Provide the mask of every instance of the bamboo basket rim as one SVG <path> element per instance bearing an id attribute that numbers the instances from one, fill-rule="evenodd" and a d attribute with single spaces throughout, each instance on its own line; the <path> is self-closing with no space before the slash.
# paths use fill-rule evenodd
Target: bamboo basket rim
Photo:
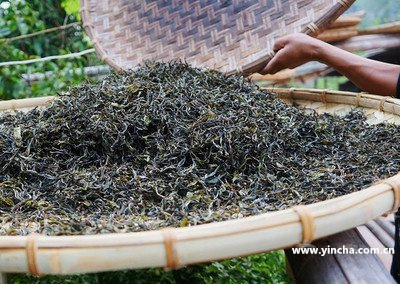
<path id="1" fill-rule="evenodd" d="M 65 274 L 148 267 L 165 267 L 174 269 L 185 265 L 236 257 L 294 246 L 301 243 L 305 243 L 355 227 L 384 214 L 396 210 L 400 203 L 400 173 L 387 179 L 374 184 L 363 190 L 328 200 L 307 205 L 299 205 L 283 210 L 270 212 L 248 217 L 181 228 L 166 228 L 157 230 L 140 232 L 69 236 L 47 236 L 36 234 L 25 236 L 0 236 L 0 252 L 4 257 L 0 258 L 0 272 L 28 272 L 35 275 L 48 274 Z M 400 115 L 400 100 L 364 93 L 309 89 L 294 89 L 273 88 L 267 90 L 278 94 L 282 99 L 295 101 L 304 99 L 313 102 L 333 103 L 358 106 Z M 48 104 L 55 97 L 45 97 L 0 102 L 0 109 L 12 108 L 14 109 L 29 108 Z M 92 262 L 87 264 L 89 257 Z M 114 259 L 110 263 L 109 258 Z"/>
<path id="2" fill-rule="evenodd" d="M 96 32 L 100 25 L 96 26 L 91 16 L 90 7 L 90 0 L 80 0 L 81 11 L 80 11 L 84 29 L 92 41 L 95 50 L 102 60 L 117 71 L 122 71 L 132 67 L 132 60 L 128 59 L 126 54 L 122 53 L 118 54 L 110 48 L 105 47 L 105 42 L 109 43 L 110 39 L 105 32 Z M 219 48 L 225 44 L 216 45 L 209 49 L 205 44 L 202 48 L 208 52 L 203 51 L 195 56 L 198 58 L 208 57 L 205 59 L 197 60 L 206 67 L 217 69 L 224 67 L 226 74 L 241 73 L 246 76 L 261 70 L 275 55 L 270 41 L 267 45 L 271 45 L 262 51 L 255 51 L 247 50 L 246 63 L 242 65 L 236 64 L 234 68 L 225 66 L 221 62 L 221 58 L 212 62 L 212 66 L 208 62 L 210 56 L 217 48 L 221 54 L 229 54 L 233 53 L 234 48 L 230 47 L 224 50 Z M 329 9 L 325 9 L 322 15 L 316 11 L 310 11 L 307 15 L 308 22 L 303 19 L 295 19 L 295 22 L 301 24 L 302 28 L 301 32 L 312 36 L 316 36 L 325 30 L 349 8 L 356 0 L 334 0 Z M 127 16 L 125 14 L 130 13 L 128 8 L 127 12 L 119 17 L 106 14 L 98 17 L 97 21 L 101 22 L 107 32 L 113 28 L 113 21 Z M 119 28 L 116 32 L 121 35 L 118 40 L 114 40 L 113 46 L 126 46 L 133 43 L 123 39 L 122 34 L 129 34 L 131 40 L 133 38 L 130 31 L 126 31 L 125 27 L 120 27 L 121 23 L 116 23 Z M 161 46 L 160 52 L 166 55 L 168 47 L 162 46 L 160 38 L 155 45 Z M 150 50 L 154 48 L 147 38 L 141 42 Z M 237 60 L 232 56 L 224 59 L 231 63 Z M 113 13 L 119 7 L 113 7 Z M 164 56 L 156 60 L 165 60 Z M 131 62 L 128 68 L 126 62 Z M 320 16 L 315 18 L 314 13 Z M 195 46 L 201 43 L 194 42 Z M 183 37 L 183 43 L 187 39 Z M 185 60 L 189 58 L 185 54 Z M 120 57 L 125 60 L 119 60 Z M 263 37 L 269 36 L 264 34 Z M 205 56 L 205 52 L 209 55 Z"/>

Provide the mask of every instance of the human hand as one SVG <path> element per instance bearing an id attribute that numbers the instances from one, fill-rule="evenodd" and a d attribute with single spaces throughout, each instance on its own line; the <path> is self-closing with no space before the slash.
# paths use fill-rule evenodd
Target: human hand
<path id="1" fill-rule="evenodd" d="M 267 65 L 263 69 L 259 74 L 274 74 L 279 71 L 288 68 L 292 69 L 310 61 L 318 60 L 318 56 L 322 48 L 325 43 L 317 39 L 311 37 L 307 35 L 298 33 L 299 34 L 293 34 L 277 39 L 274 46 L 275 55 Z"/>

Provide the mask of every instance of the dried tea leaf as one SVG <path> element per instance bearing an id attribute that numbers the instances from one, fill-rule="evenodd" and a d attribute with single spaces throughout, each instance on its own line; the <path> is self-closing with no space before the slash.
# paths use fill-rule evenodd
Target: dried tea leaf
<path id="1" fill-rule="evenodd" d="M 90 234 L 149 230 L 167 226 L 182 227 L 258 214 L 287 208 L 296 204 L 308 204 L 354 192 L 368 186 L 374 181 L 398 173 L 400 161 L 400 126 L 385 124 L 368 126 L 362 113 L 354 111 L 345 117 L 309 114 L 298 108 L 286 105 L 274 95 L 261 91 L 252 83 L 239 76 L 228 76 L 212 70 L 200 70 L 179 62 L 161 63 L 149 62 L 136 70 L 110 76 L 98 85 L 85 84 L 74 88 L 54 101 L 51 105 L 24 113 L 0 115 L 0 213 L 4 226 L 0 226 L 0 235 L 23 235 L 36 232 L 52 235 Z"/>

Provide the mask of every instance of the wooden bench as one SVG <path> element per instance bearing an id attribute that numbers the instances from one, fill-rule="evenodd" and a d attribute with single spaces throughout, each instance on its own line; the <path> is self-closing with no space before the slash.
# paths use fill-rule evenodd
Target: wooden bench
<path id="1" fill-rule="evenodd" d="M 364 225 L 348 231 L 344 232 L 313 242 L 310 247 L 324 248 L 337 249 L 341 248 L 356 249 L 363 248 L 367 249 L 372 248 L 379 249 L 380 254 L 327 254 L 323 256 L 315 254 L 294 254 L 292 249 L 285 250 L 288 272 L 295 283 L 396 283 L 390 273 L 390 271 L 393 255 L 388 253 L 384 254 L 384 248 L 394 248 L 394 239 L 395 233 L 394 218 L 393 214 L 386 217 L 381 217 Z"/>

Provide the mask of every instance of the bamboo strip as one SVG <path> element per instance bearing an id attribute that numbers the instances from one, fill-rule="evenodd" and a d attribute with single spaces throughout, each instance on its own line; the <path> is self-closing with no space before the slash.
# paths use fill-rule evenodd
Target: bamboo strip
<path id="1" fill-rule="evenodd" d="M 33 63 L 50 61 L 57 60 L 74 58 L 83 56 L 84 55 L 95 52 L 95 49 L 91 48 L 80 52 L 66 54 L 64 55 L 57 55 L 40 58 L 30 59 L 26 60 L 8 61 L 4 62 L 0 62 L 0 67 L 18 65 L 25 65 Z"/>
<path id="2" fill-rule="evenodd" d="M 379 249 L 379 251 L 384 251 L 385 247 L 384 246 L 378 239 L 367 227 L 368 226 L 362 225 L 364 226 L 360 226 L 355 229 L 360 237 L 370 248 Z M 392 255 L 388 254 L 378 254 L 377 256 L 388 272 L 389 270 L 390 272 L 391 264 L 393 259 Z M 387 281 L 385 282 L 392 283 L 391 281 Z"/>
<path id="3" fill-rule="evenodd" d="M 393 247 L 394 241 L 394 239 L 390 237 L 388 233 L 375 222 L 375 221 L 372 220 L 367 223 L 366 222 L 366 226 L 378 239 L 386 248 L 390 248 Z"/>
<path id="4" fill-rule="evenodd" d="M 36 236 L 33 244 L 30 236 L 0 236 L 0 272 L 29 272 L 29 263 L 38 274 L 67 274 L 150 267 L 160 267 L 184 265 L 224 259 L 269 251 L 292 246 L 305 240 L 310 241 L 352 228 L 365 223 L 393 209 L 393 204 L 398 204 L 392 187 L 399 187 L 400 174 L 388 181 L 373 185 L 367 189 L 334 199 L 305 206 L 307 214 L 307 222 L 301 220 L 298 211 L 290 209 L 239 219 L 184 228 L 169 228 L 167 234 L 162 230 L 135 233 L 80 236 Z M 378 110 L 382 105 L 385 112 L 400 114 L 400 100 L 389 98 L 383 102 L 382 97 L 368 94 L 361 94 L 324 90 L 294 89 L 273 89 L 283 98 L 295 100 L 300 99 L 315 102 L 321 107 L 330 104 L 360 105 Z M 14 103 L 15 106 L 34 107 L 38 104 L 49 103 L 52 98 L 42 101 L 37 99 L 25 100 L 25 103 Z M 8 102 L 0 102 L 0 109 L 5 107 Z M 317 103 L 324 98 L 328 104 Z"/>
<path id="5" fill-rule="evenodd" d="M 74 22 L 68 24 L 43 30 L 35 32 L 28 34 L 21 35 L 10 38 L 1 38 L 0 40 L 7 42 L 12 42 L 14 41 L 28 38 L 33 37 L 44 34 L 60 30 L 64 30 L 69 28 L 72 27 L 76 27 L 80 25 L 80 23 L 78 22 Z"/>
<path id="6" fill-rule="evenodd" d="M 394 22 L 380 25 L 363 30 L 358 33 L 361 35 L 382 34 L 395 33 L 400 33 L 400 21 L 396 21 L 398 22 Z"/>
<path id="7" fill-rule="evenodd" d="M 98 66 L 90 66 L 82 68 L 78 68 L 70 70 L 66 73 L 70 76 L 76 74 L 88 76 L 97 76 L 110 74 L 111 72 L 109 67 L 105 65 L 102 65 Z M 35 82 L 44 80 L 56 75 L 54 71 L 47 71 L 43 73 L 26 73 L 21 75 L 22 78 L 26 81 L 32 83 L 30 82 Z"/>
<path id="8" fill-rule="evenodd" d="M 323 41 L 328 42 L 335 42 L 345 40 L 357 35 L 358 35 L 358 31 L 356 26 L 352 27 L 347 27 L 341 28 L 329 29 L 318 35 L 317 38 Z"/>
<path id="9" fill-rule="evenodd" d="M 395 227 L 387 220 L 383 217 L 379 217 L 379 218 L 375 220 L 377 224 L 387 232 L 392 239 L 394 239 L 395 235 Z"/>
<path id="10" fill-rule="evenodd" d="M 16 99 L 4 101 L 0 101 L 0 111 L 9 110 L 13 110 L 27 108 L 32 108 L 34 107 L 47 105 L 49 103 L 54 100 L 55 97 L 51 96 L 46 96 L 48 97 L 29 98 L 25 99 Z"/>
<path id="11" fill-rule="evenodd" d="M 362 15 L 360 16 L 341 16 L 334 22 L 330 25 L 329 29 L 346 27 L 356 26 L 360 23 L 362 19 Z"/>
<path id="12" fill-rule="evenodd" d="M 332 9 L 330 9 L 327 13 L 317 20 L 311 25 L 308 25 L 302 32 L 304 33 L 315 37 L 323 31 L 325 30 L 349 8 L 355 1 L 356 0 L 340 0 L 336 3 Z M 312 29 L 313 24 L 316 28 L 317 29 Z"/>
<path id="13" fill-rule="evenodd" d="M 253 81 L 260 81 L 264 80 L 269 81 L 276 81 L 287 80 L 293 77 L 295 74 L 293 69 L 285 69 L 281 71 L 280 71 L 275 74 L 271 75 L 271 74 L 262 75 L 258 73 L 251 74 L 249 78 Z"/>
<path id="14" fill-rule="evenodd" d="M 327 103 L 340 103 L 352 105 L 356 105 L 357 100 L 360 107 L 370 108 L 378 110 L 382 107 L 384 112 L 395 114 L 399 114 L 400 108 L 400 100 L 389 97 L 387 98 L 379 96 L 363 93 L 359 96 L 356 94 L 351 92 L 335 91 L 326 90 L 327 98 Z M 322 101 L 321 90 L 303 89 L 295 89 L 295 90 L 276 88 L 269 89 L 269 91 L 278 93 L 280 97 L 284 99 L 305 100 L 317 100 Z"/>

